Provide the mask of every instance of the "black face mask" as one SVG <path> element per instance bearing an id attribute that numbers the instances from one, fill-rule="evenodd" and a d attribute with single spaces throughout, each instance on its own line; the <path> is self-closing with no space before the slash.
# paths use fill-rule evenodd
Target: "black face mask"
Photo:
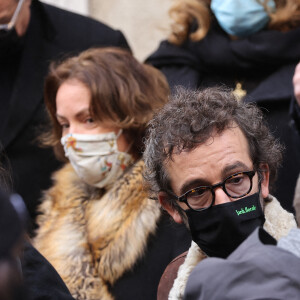
<path id="1" fill-rule="evenodd" d="M 19 37 L 14 27 L 12 29 L 6 32 L 4 31 L 0 31 L 0 60 L 4 59 L 2 58 L 10 57 L 17 53 L 21 51 L 24 39 L 24 37 Z"/>
<path id="2" fill-rule="evenodd" d="M 214 206 L 202 211 L 194 211 L 190 209 L 186 211 L 193 241 L 197 243 L 200 248 L 209 256 L 225 258 L 230 254 L 253 232 L 255 228 L 262 225 L 265 221 L 264 214 L 261 207 L 259 193 L 256 193 L 244 198 L 231 202 Z"/>

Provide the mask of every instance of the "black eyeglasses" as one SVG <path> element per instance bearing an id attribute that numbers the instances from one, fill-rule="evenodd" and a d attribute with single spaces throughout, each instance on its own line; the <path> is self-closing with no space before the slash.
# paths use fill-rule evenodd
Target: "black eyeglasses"
<path id="1" fill-rule="evenodd" d="M 5 32 L 10 31 L 14 26 L 16 22 L 20 12 L 22 6 L 24 2 L 24 0 L 19 0 L 19 2 L 13 15 L 10 21 L 6 24 L 0 24 L 0 31 Z"/>
<path id="2" fill-rule="evenodd" d="M 219 187 L 221 187 L 228 197 L 236 199 L 247 195 L 251 191 L 252 187 L 252 180 L 256 172 L 257 171 L 247 171 L 245 172 L 239 172 L 227 177 L 224 181 L 211 186 L 203 186 L 197 187 L 188 191 L 182 195 L 176 198 L 178 201 L 186 203 L 188 207 L 194 210 L 200 211 L 208 208 L 212 206 L 215 200 L 215 194 L 214 190 Z"/>

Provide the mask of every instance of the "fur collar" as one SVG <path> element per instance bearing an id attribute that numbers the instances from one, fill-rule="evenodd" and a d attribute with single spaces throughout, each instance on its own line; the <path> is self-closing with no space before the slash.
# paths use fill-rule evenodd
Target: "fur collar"
<path id="1" fill-rule="evenodd" d="M 264 208 L 265 218 L 264 229 L 272 236 L 277 240 L 282 237 L 288 234 L 289 230 L 292 228 L 296 228 L 296 224 L 295 219 L 292 213 L 289 213 L 282 208 L 278 200 L 274 196 L 269 196 Z M 178 275 L 174 282 L 174 284 L 169 294 L 168 300 L 177 300 L 182 299 L 187 281 L 189 276 L 193 269 L 202 259 L 206 258 L 206 256 L 195 242 L 193 242 L 189 250 L 184 263 L 180 266 L 178 271 Z"/>
<path id="2" fill-rule="evenodd" d="M 34 243 L 36 247 L 52 264 L 65 282 L 73 296 L 77 299 L 96 299 L 109 300 L 113 298 L 108 289 L 108 285 L 113 285 L 115 281 L 123 275 L 125 271 L 130 270 L 138 259 L 142 257 L 146 249 L 149 235 L 155 233 L 157 223 L 161 214 L 160 208 L 157 201 L 149 200 L 142 184 L 142 173 L 144 166 L 143 162 L 139 161 L 120 178 L 112 188 L 104 193 L 98 189 L 92 188 L 83 183 L 77 176 L 69 163 L 54 175 L 55 185 L 45 193 L 44 200 L 40 208 L 41 214 L 38 219 L 39 228 Z"/>

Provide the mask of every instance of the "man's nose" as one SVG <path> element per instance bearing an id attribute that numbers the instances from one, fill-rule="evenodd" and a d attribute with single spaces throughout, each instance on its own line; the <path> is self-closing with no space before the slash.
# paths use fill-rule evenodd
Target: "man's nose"
<path id="1" fill-rule="evenodd" d="M 223 187 L 217 187 L 214 192 L 215 194 L 215 200 L 214 205 L 218 205 L 230 202 L 233 201 L 230 198 L 225 192 L 222 188 Z"/>

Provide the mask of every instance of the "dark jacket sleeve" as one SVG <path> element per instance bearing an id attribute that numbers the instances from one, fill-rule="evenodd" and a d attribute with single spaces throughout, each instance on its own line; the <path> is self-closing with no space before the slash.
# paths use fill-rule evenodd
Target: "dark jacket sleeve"
<path id="1" fill-rule="evenodd" d="M 27 290 L 28 294 L 28 299 L 33 300 L 41 299 L 52 300 L 74 300 L 65 284 L 57 272 L 49 262 L 29 243 L 25 242 L 23 256 L 21 261 L 22 265 L 22 271 L 24 280 L 24 284 Z"/>

